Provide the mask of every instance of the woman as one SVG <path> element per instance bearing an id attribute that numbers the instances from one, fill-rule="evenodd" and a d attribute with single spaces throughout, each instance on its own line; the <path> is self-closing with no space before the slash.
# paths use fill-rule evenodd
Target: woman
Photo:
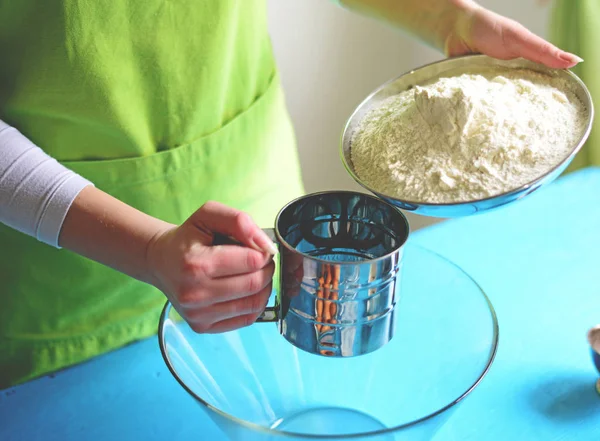
<path id="1" fill-rule="evenodd" d="M 0 3 L 0 120 L 0 219 L 0 262 L 3 306 L 0 310 L 0 388 L 12 385 L 89 358 L 154 333 L 165 295 L 197 332 L 222 332 L 251 324 L 267 302 L 271 290 L 273 245 L 257 225 L 269 225 L 279 207 L 303 192 L 292 129 L 285 107 L 268 36 L 264 0 L 204 0 L 167 2 L 163 0 L 57 1 L 46 7 L 34 0 Z M 403 28 L 452 56 L 476 51 L 504 59 L 522 56 L 558 69 L 574 66 L 580 59 L 551 45 L 515 23 L 466 0 L 344 0 L 343 6 Z M 212 234 L 217 232 L 232 236 L 246 246 L 212 246 Z"/>

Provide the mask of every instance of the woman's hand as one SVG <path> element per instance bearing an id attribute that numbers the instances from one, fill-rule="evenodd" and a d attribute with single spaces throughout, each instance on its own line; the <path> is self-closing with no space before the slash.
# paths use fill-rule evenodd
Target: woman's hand
<path id="1" fill-rule="evenodd" d="M 525 58 L 552 68 L 570 68 L 582 61 L 578 56 L 563 51 L 528 30 L 523 26 L 515 21 L 481 7 L 470 1 L 461 1 L 462 13 L 458 15 L 455 27 L 448 36 L 445 43 L 445 52 L 449 57 L 471 53 L 482 53 L 492 57 L 502 59 Z"/>
<path id="2" fill-rule="evenodd" d="M 181 225 L 162 232 L 150 242 L 148 249 L 148 261 L 155 286 L 163 291 L 180 314 L 196 332 L 207 333 L 224 332 L 252 324 L 265 308 L 270 296 L 274 264 L 271 256 L 276 250 L 272 242 L 247 214 L 215 202 L 208 202 Z M 212 246 L 214 233 L 220 233 L 234 238 L 246 246 L 228 245 Z"/>
<path id="3" fill-rule="evenodd" d="M 454 56 L 472 53 L 481 53 L 501 59 L 525 58 L 555 68 L 570 68 L 583 60 L 575 55 L 562 51 L 516 22 L 479 6 L 474 0 L 339 0 L 342 5 L 361 14 L 370 16 L 406 30 L 431 45 L 444 51 L 447 56 Z"/>
<path id="4" fill-rule="evenodd" d="M 274 268 L 272 257 L 278 250 L 264 232 L 245 213 L 214 202 L 206 203 L 179 227 L 143 213 L 90 185 L 82 190 L 73 203 L 63 224 L 59 241 L 61 246 L 158 288 L 167 296 L 173 305 L 197 332 L 223 332 L 253 323 L 265 307 L 269 299 Z M 243 245 L 213 246 L 213 232 L 233 237 Z"/>

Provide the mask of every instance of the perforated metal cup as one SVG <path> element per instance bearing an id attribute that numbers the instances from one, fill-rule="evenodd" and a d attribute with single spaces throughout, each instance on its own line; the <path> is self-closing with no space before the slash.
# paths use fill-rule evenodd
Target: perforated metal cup
<path id="1" fill-rule="evenodd" d="M 395 306 L 398 301 L 403 247 L 409 235 L 409 225 L 404 215 L 390 204 L 367 194 L 337 191 L 311 194 L 293 201 L 283 208 L 277 216 L 274 229 L 266 230 L 279 245 L 280 287 L 274 308 L 269 306 L 258 322 L 277 322 L 281 334 L 292 344 L 306 351 L 326 356 L 342 357 L 355 356 L 371 352 L 383 346 L 393 337 Z M 217 243 L 225 243 L 224 238 L 217 238 Z"/>

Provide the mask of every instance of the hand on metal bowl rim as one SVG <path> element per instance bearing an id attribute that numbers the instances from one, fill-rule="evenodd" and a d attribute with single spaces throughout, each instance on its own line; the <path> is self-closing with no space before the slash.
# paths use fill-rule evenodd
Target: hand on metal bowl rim
<path id="1" fill-rule="evenodd" d="M 562 69 L 570 68 L 583 61 L 579 56 L 563 51 L 530 31 L 522 25 L 515 21 L 486 9 L 470 1 L 465 3 L 465 12 L 460 15 L 453 30 L 445 41 L 445 53 L 449 56 L 455 56 L 473 53 L 479 53 L 503 60 L 522 58 L 554 68 Z"/>

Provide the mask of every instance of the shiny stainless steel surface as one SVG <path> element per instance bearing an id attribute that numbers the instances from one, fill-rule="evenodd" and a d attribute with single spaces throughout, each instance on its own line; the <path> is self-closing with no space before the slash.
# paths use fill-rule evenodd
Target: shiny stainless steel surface
<path id="1" fill-rule="evenodd" d="M 589 330 L 587 337 L 590 349 L 592 360 L 600 376 L 600 325 L 598 325 Z M 600 395 L 600 379 L 597 380 L 596 387 L 597 391 Z"/>
<path id="2" fill-rule="evenodd" d="M 277 218 L 275 231 L 281 252 L 281 287 L 279 299 L 281 309 L 280 332 L 290 342 L 301 349 L 327 356 L 354 356 L 374 351 L 387 343 L 392 337 L 396 303 L 399 297 L 399 283 L 403 246 L 409 235 L 408 222 L 401 212 L 391 205 L 371 196 L 352 192 L 325 192 L 298 199 L 283 209 Z"/>
<path id="3" fill-rule="evenodd" d="M 281 210 L 275 222 L 275 229 L 264 229 L 280 246 L 280 284 L 275 306 L 268 307 L 256 322 L 276 322 L 282 335 L 294 345 L 309 352 L 326 356 L 345 357 L 369 353 L 386 344 L 392 337 L 394 327 L 395 307 L 399 297 L 400 275 L 403 247 L 409 235 L 409 225 L 403 214 L 392 205 L 367 194 L 340 191 L 310 194 L 291 202 Z M 228 238 L 216 236 L 214 244 L 232 243 Z"/>
<path id="4" fill-rule="evenodd" d="M 470 55 L 445 60 L 427 65 L 404 74 L 399 77 L 384 84 L 364 100 L 356 109 L 349 119 L 342 134 L 340 152 L 343 164 L 350 175 L 363 187 L 379 197 L 400 208 L 422 215 L 447 218 L 464 216 L 479 213 L 497 208 L 523 198 L 556 179 L 568 166 L 586 141 L 592 128 L 594 113 L 592 98 L 585 84 L 574 74 L 567 70 L 553 70 L 526 60 L 520 59 L 507 61 L 494 59 L 483 55 Z M 351 158 L 352 138 L 362 118 L 383 100 L 417 85 L 424 85 L 444 76 L 452 76 L 472 72 L 479 72 L 495 67 L 526 68 L 566 79 L 572 85 L 575 94 L 588 111 L 586 127 L 580 139 L 563 161 L 544 175 L 512 191 L 488 198 L 452 204 L 441 204 L 404 200 L 380 193 L 363 183 L 354 171 Z"/>

